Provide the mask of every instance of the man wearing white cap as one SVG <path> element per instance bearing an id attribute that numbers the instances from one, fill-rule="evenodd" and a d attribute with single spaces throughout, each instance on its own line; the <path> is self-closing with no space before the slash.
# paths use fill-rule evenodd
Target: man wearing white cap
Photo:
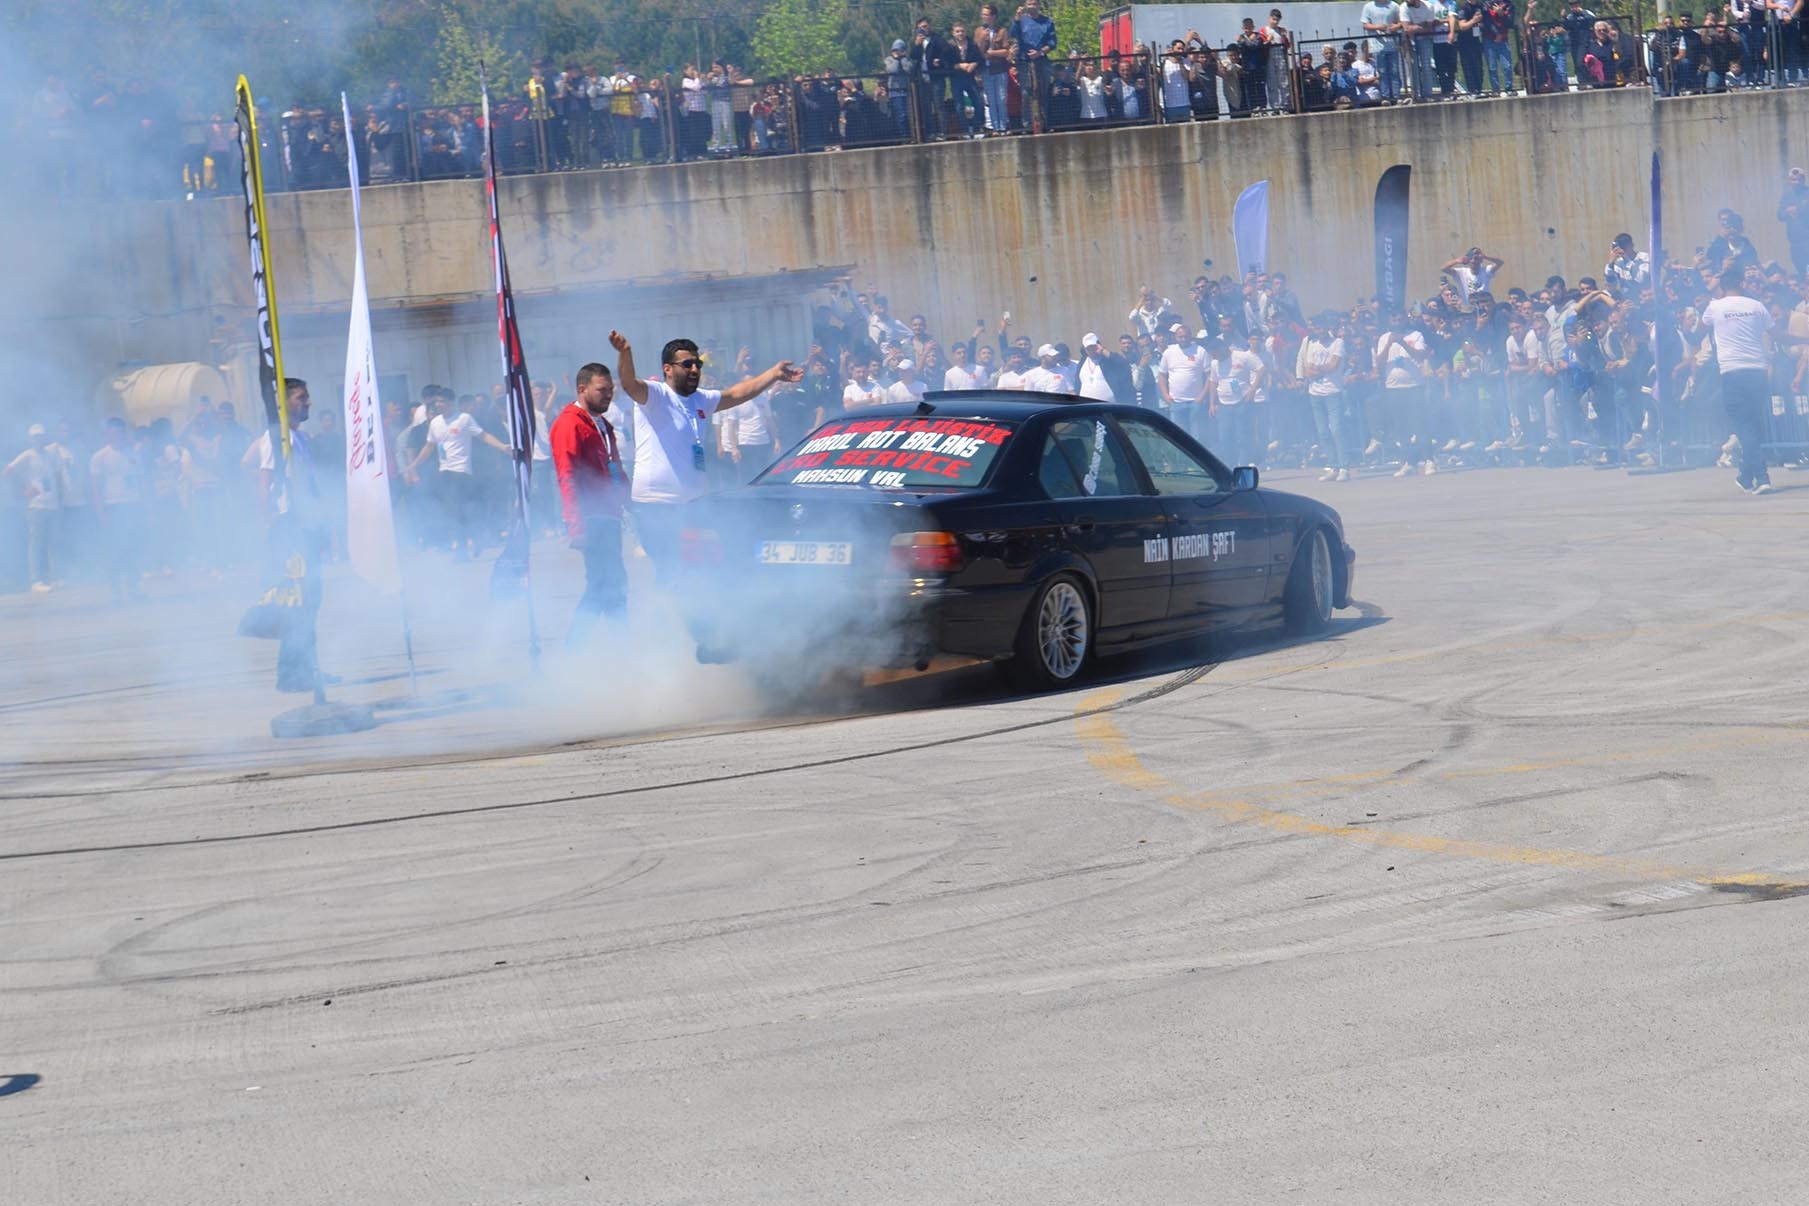
<path id="1" fill-rule="evenodd" d="M 1157 386 L 1173 421 L 1202 440 L 1206 439 L 1207 410 L 1205 406 L 1210 358 L 1203 341 L 1211 336 L 1203 329 L 1190 339 L 1181 323 L 1175 323 L 1169 328 L 1175 340 L 1162 354 L 1157 367 Z"/>
<path id="2" fill-rule="evenodd" d="M 29 447 L 1 470 L 0 474 L 16 482 L 24 496 L 27 511 L 28 565 L 33 593 L 45 593 L 51 590 L 51 547 L 55 537 L 54 528 L 68 487 L 63 459 L 50 449 L 46 428 L 34 423 L 28 430 Z"/>
<path id="3" fill-rule="evenodd" d="M 917 374 L 915 362 L 908 358 L 897 361 L 896 368 L 898 379 L 887 389 L 887 400 L 894 403 L 913 403 L 922 399 L 927 388 L 926 384 Z"/>
<path id="4" fill-rule="evenodd" d="M 1053 345 L 1045 343 L 1036 350 L 1040 363 L 1023 374 L 1023 389 L 1030 391 L 1049 393 L 1067 393 L 1065 380 L 1057 367 L 1059 353 Z"/>
<path id="5" fill-rule="evenodd" d="M 1083 338 L 1083 358 L 1080 364 L 1078 392 L 1081 396 L 1104 402 L 1125 401 L 1134 403 L 1136 396 L 1129 366 L 1122 357 L 1105 349 L 1097 334 L 1089 332 Z"/>

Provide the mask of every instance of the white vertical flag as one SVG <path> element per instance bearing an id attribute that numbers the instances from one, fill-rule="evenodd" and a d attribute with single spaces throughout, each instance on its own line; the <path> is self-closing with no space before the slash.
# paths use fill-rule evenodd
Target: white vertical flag
<path id="1" fill-rule="evenodd" d="M 348 347 L 344 383 L 344 426 L 347 454 L 347 551 L 352 569 L 384 593 L 398 593 L 401 588 L 381 406 L 377 382 L 359 213 L 359 173 L 355 147 L 356 137 L 346 96 L 342 93 L 345 123 L 355 254 Z"/>
<path id="2" fill-rule="evenodd" d="M 1233 220 L 1233 236 L 1239 267 L 1240 279 L 1252 272 L 1267 272 L 1267 248 L 1269 227 L 1268 180 L 1249 185 L 1241 194 L 1234 205 Z"/>

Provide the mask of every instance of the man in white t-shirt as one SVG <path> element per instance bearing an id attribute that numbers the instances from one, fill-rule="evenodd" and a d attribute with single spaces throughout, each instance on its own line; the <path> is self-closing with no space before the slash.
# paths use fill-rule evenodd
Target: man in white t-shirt
<path id="1" fill-rule="evenodd" d="M 735 475 L 740 484 L 746 484 L 777 459 L 784 449 L 779 439 L 768 396 L 763 394 L 731 410 L 719 412 L 721 420 L 721 450 L 736 467 Z"/>
<path id="2" fill-rule="evenodd" d="M 1505 262 L 1498 257 L 1488 256 L 1478 247 L 1471 247 L 1463 256 L 1454 258 L 1442 265 L 1441 272 L 1451 278 L 1465 304 L 1469 304 L 1475 295 L 1489 292 L 1491 284 Z"/>
<path id="3" fill-rule="evenodd" d="M 1407 476 L 1417 464 L 1427 476 L 1437 471 L 1430 453 L 1430 444 L 1422 439 L 1425 424 L 1424 387 L 1429 351 L 1423 335 L 1411 325 L 1405 313 L 1398 312 L 1391 317 L 1388 328 L 1377 340 L 1375 362 L 1382 379 L 1386 426 L 1403 452 L 1403 460 L 1395 476 Z"/>
<path id="4" fill-rule="evenodd" d="M 1156 295 L 1148 285 L 1140 286 L 1138 304 L 1126 317 L 1132 330 L 1153 336 L 1159 328 L 1159 318 L 1173 306 L 1168 299 Z"/>
<path id="5" fill-rule="evenodd" d="M 1223 362 L 1228 372 L 1214 383 L 1209 415 L 1215 417 L 1220 457 L 1233 465 L 1255 463 L 1261 447 L 1259 428 L 1261 416 L 1258 407 L 1267 401 L 1266 389 L 1271 375 L 1269 357 L 1263 349 L 1263 337 L 1254 331 L 1246 336 L 1243 347 L 1231 347 Z"/>
<path id="6" fill-rule="evenodd" d="M 1399 5 L 1378 0 L 1367 0 L 1360 12 L 1360 23 L 1369 35 L 1367 50 L 1379 76 L 1381 98 L 1391 102 L 1405 93 L 1402 65 L 1403 20 Z"/>
<path id="7" fill-rule="evenodd" d="M 1529 433 L 1536 422 L 1542 422 L 1542 413 L 1535 421 L 1531 403 L 1543 360 L 1543 342 L 1532 336 L 1528 323 L 1518 312 L 1512 312 L 1508 320 L 1508 332 L 1504 341 L 1505 388 L 1509 407 L 1511 432 L 1509 440 L 1493 442 L 1485 451 L 1497 452 L 1525 446 L 1529 440 Z"/>
<path id="8" fill-rule="evenodd" d="M 635 467 L 632 478 L 631 501 L 637 539 L 654 563 L 657 582 L 669 585 L 678 565 L 681 505 L 704 495 L 709 488 L 706 442 L 714 412 L 731 410 L 767 392 L 777 382 L 799 383 L 804 373 L 789 360 L 782 360 L 763 372 L 719 391 L 699 388 L 703 363 L 696 343 L 683 337 L 668 341 L 661 351 L 661 378 L 641 379 L 636 372 L 630 342 L 614 329 L 608 339 L 618 354 L 617 383 L 636 405 L 633 413 Z"/>
<path id="9" fill-rule="evenodd" d="M 90 494 L 111 594 L 116 601 L 140 595 L 138 570 L 144 536 L 144 469 L 131 443 L 131 430 L 124 419 L 115 417 L 107 420 L 104 445 L 92 455 L 89 466 Z"/>
<path id="10" fill-rule="evenodd" d="M 52 589 L 52 546 L 56 539 L 57 519 L 67 493 L 67 476 L 62 458 L 52 450 L 46 427 L 34 423 L 27 431 L 29 446 L 0 471 L 0 475 L 14 482 L 24 498 L 27 514 L 28 566 L 32 592 L 45 593 Z"/>
<path id="11" fill-rule="evenodd" d="M 909 404 L 921 400 L 928 387 L 917 372 L 915 362 L 908 357 L 898 361 L 896 367 L 898 378 L 886 391 L 886 398 L 889 402 Z"/>
<path id="12" fill-rule="evenodd" d="M 910 329 L 902 322 L 890 314 L 888 300 L 885 296 L 875 294 L 872 300 L 872 310 L 868 318 L 868 335 L 874 344 L 903 344 L 909 341 L 911 334 Z"/>
<path id="13" fill-rule="evenodd" d="M 1193 77 L 1189 67 L 1185 40 L 1175 39 L 1163 60 L 1161 70 L 1161 102 L 1164 121 L 1169 124 L 1191 120 L 1190 104 L 1190 86 Z"/>
<path id="14" fill-rule="evenodd" d="M 964 342 L 957 342 L 951 345 L 951 365 L 944 373 L 943 390 L 973 390 L 985 388 L 988 383 L 987 374 L 979 368 L 969 363 L 968 345 Z"/>
<path id="15" fill-rule="evenodd" d="M 1636 251 L 1631 233 L 1623 232 L 1616 235 L 1611 245 L 1610 258 L 1603 270 L 1603 285 L 1621 299 L 1635 299 L 1643 288 L 1651 283 L 1651 263 L 1647 252 Z"/>
<path id="16" fill-rule="evenodd" d="M 886 387 L 873 378 L 872 372 L 873 366 L 870 362 L 856 359 L 849 366 L 851 380 L 843 389 L 843 404 L 845 410 L 853 411 L 883 404 L 886 399 Z"/>
<path id="17" fill-rule="evenodd" d="M 424 444 L 417 455 L 405 465 L 404 478 L 411 483 L 418 482 L 417 467 L 432 452 L 437 452 L 439 461 L 434 493 L 451 528 L 455 560 L 466 560 L 478 554 L 477 534 L 481 515 L 481 493 L 472 465 L 473 442 L 480 439 L 493 448 L 509 454 L 511 447 L 489 434 L 468 412 L 456 408 L 450 391 L 441 391 L 434 400 L 435 416 L 429 421 Z"/>
<path id="18" fill-rule="evenodd" d="M 1344 342 L 1337 332 L 1337 315 L 1322 313 L 1310 320 L 1308 337 L 1301 343 L 1297 358 L 1296 375 L 1305 385 L 1317 436 L 1328 457 L 1328 463 L 1321 480 L 1348 480 L 1351 461 L 1345 439 L 1343 398 L 1346 370 Z"/>
<path id="19" fill-rule="evenodd" d="M 1156 376 L 1158 391 L 1174 422 L 1203 442 L 1207 441 L 1209 411 L 1207 394 L 1209 354 L 1202 341 L 1209 334 L 1203 330 L 1190 339 L 1184 327 L 1177 323 L 1169 327 L 1175 341 L 1163 351 L 1157 363 Z"/>
<path id="20" fill-rule="evenodd" d="M 1038 365 L 1023 373 L 1021 388 L 1028 391 L 1048 393 L 1066 393 L 1064 376 L 1057 369 L 1058 351 L 1053 345 L 1045 343 L 1037 349 Z"/>
<path id="21" fill-rule="evenodd" d="M 1736 265 L 1720 274 L 1720 295 L 1703 310 L 1702 320 L 1714 336 L 1723 400 L 1731 430 L 1739 442 L 1740 463 L 1736 482 L 1743 491 L 1759 495 L 1772 491 L 1763 445 L 1769 409 L 1772 317 L 1764 303 L 1745 294 L 1743 269 Z"/>
<path id="22" fill-rule="evenodd" d="M 1005 351 L 1005 367 L 999 375 L 997 388 L 1006 391 L 1021 391 L 1029 388 L 1025 382 L 1025 357 L 1022 350 L 1014 346 Z"/>
<path id="23" fill-rule="evenodd" d="M 1526 340 L 1529 362 L 1533 367 L 1534 393 L 1544 431 L 1540 455 L 1561 459 L 1568 455 L 1565 437 L 1562 379 L 1567 367 L 1568 347 L 1562 326 L 1552 323 L 1545 312 L 1535 310 Z"/>
<path id="24" fill-rule="evenodd" d="M 1380 75 L 1365 43 L 1358 47 L 1357 56 L 1351 67 L 1356 95 L 1356 105 L 1378 105 L 1383 99 L 1380 87 Z"/>

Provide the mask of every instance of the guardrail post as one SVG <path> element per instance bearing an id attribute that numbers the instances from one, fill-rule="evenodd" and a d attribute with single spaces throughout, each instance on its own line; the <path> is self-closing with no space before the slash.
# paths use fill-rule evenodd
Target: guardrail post
<path id="1" fill-rule="evenodd" d="M 681 162 L 680 133 L 683 123 L 680 107 L 682 103 L 682 89 L 676 90 L 672 87 L 672 78 L 670 74 L 662 75 L 664 100 L 663 117 L 666 133 L 666 161 L 670 163 Z"/>

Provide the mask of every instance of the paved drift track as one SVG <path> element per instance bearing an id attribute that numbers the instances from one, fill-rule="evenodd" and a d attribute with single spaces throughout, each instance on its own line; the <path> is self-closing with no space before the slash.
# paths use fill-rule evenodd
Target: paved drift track
<path id="1" fill-rule="evenodd" d="M 1809 1190 L 1802 1148 L 1809 829 L 1804 828 L 1809 487 L 1753 500 L 1708 472 L 1635 479 L 1571 470 L 1358 481 L 1333 493 L 1360 554 L 1357 597 L 1328 640 L 1151 653 L 1063 696 L 1006 698 L 975 672 L 872 692 L 860 715 L 740 724 L 725 704 L 680 730 L 489 754 L 516 702 L 467 691 L 364 735 L 284 748 L 258 736 L 270 708 L 263 678 L 198 657 L 142 674 L 81 608 L 6 604 L 3 653 L 21 675 L 0 701 L 14 738 L 0 791 L 0 1106 L 5 1182 L 17 1202 L 990 1201 L 1783 1201 Z M 45 687 L 33 657 L 91 667 L 83 688 Z M 197 757 L 193 719 L 203 697 L 216 752 Z"/>

